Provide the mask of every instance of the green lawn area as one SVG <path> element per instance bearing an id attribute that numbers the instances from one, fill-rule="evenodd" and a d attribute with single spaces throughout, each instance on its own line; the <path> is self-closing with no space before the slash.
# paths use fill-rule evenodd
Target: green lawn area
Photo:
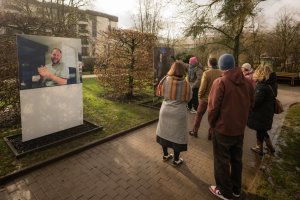
<path id="1" fill-rule="evenodd" d="M 34 164 L 66 152 L 71 151 L 71 150 L 113 134 L 158 118 L 158 110 L 148 108 L 138 105 L 139 103 L 152 99 L 151 90 L 145 91 L 144 98 L 134 102 L 126 103 L 115 102 L 102 98 L 103 89 L 98 84 L 95 78 L 89 78 L 87 79 L 83 79 L 83 91 L 84 119 L 98 125 L 103 126 L 103 130 L 98 132 L 91 133 L 66 143 L 62 144 L 43 150 L 29 154 L 17 160 L 3 139 L 0 140 L 0 176 L 3 176 L 17 170 Z M 13 135 L 21 132 L 21 129 L 4 129 L 0 131 L 0 137 L 2 138 L 6 136 Z"/>
<path id="2" fill-rule="evenodd" d="M 257 189 L 256 193 L 260 196 L 266 199 L 279 200 L 291 200 L 300 199 L 300 132 L 300 103 L 294 105 L 289 109 L 279 136 L 278 142 L 280 150 L 275 157 L 269 157 L 266 161 L 266 169 L 260 178 L 257 185 Z"/>

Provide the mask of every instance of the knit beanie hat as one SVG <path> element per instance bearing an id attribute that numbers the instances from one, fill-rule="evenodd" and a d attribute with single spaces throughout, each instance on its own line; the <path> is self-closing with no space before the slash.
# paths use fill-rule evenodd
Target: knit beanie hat
<path id="1" fill-rule="evenodd" d="M 189 60 L 189 64 L 193 65 L 197 62 L 198 62 L 197 58 L 195 57 L 191 57 Z"/>
<path id="2" fill-rule="evenodd" d="M 218 64 L 220 69 L 223 70 L 233 69 L 235 67 L 235 63 L 233 55 L 229 54 L 223 54 L 219 59 Z"/>

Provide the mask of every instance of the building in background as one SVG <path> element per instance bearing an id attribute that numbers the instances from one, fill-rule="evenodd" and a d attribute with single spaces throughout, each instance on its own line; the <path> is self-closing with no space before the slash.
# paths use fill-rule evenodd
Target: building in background
<path id="1" fill-rule="evenodd" d="M 10 15 L 10 18 L 13 18 L 12 23 L 8 26 L 3 26 L 0 22 L 0 34 L 19 34 L 46 35 L 68 37 L 77 37 L 81 38 L 82 44 L 82 54 L 80 57 L 84 63 L 87 60 L 95 58 L 98 48 L 105 48 L 103 47 L 96 47 L 96 41 L 101 37 L 101 33 L 117 27 L 118 25 L 118 17 L 104 13 L 90 10 L 84 10 L 71 7 L 67 5 L 63 6 L 56 1 L 44 1 L 44 2 L 36 0 L 0 0 L 0 8 L 1 18 L 4 15 Z M 38 20 L 35 24 L 33 19 L 37 20 L 51 16 L 52 18 L 46 20 L 51 21 L 55 26 L 58 24 L 67 27 L 70 34 L 55 34 L 58 33 L 54 29 L 47 27 L 43 29 L 43 24 L 45 21 L 40 20 L 40 28 Z M 61 23 L 54 24 L 53 21 L 59 19 L 59 14 L 64 18 L 70 18 Z M 23 16 L 24 23 L 17 20 L 22 20 Z M 32 27 L 36 28 L 36 32 L 33 28 Z M 75 16 L 71 18 L 72 14 Z M 28 24 L 26 20 L 30 21 Z M 19 26 L 25 26 L 23 27 L 17 27 Z"/>
<path id="2" fill-rule="evenodd" d="M 86 10 L 84 11 L 83 11 L 85 18 L 81 19 L 77 24 L 78 24 L 78 29 L 77 27 L 78 35 L 82 41 L 82 59 L 84 60 L 88 58 L 94 58 L 96 55 L 96 41 L 100 38 L 102 37 L 100 33 L 111 30 L 113 28 L 117 28 L 118 24 L 118 17 L 100 12 L 90 10 Z"/>

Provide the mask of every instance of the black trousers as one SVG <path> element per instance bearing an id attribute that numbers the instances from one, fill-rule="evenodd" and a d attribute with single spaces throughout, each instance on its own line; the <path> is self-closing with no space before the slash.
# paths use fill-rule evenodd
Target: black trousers
<path id="1" fill-rule="evenodd" d="M 266 139 L 270 137 L 269 136 L 267 130 L 256 130 L 256 134 L 257 140 L 262 142 Z"/>
<path id="2" fill-rule="evenodd" d="M 232 193 L 240 194 L 241 190 L 242 180 L 242 163 L 243 143 L 244 135 L 234 136 L 227 136 L 214 132 L 212 139 L 213 143 L 214 167 L 214 174 L 217 187 L 218 187 L 223 195 L 228 198 L 232 198 L 233 197 Z"/>
<path id="3" fill-rule="evenodd" d="M 190 109 L 195 108 L 193 109 L 197 111 L 198 105 L 199 104 L 198 99 L 198 94 L 199 88 L 196 88 L 192 89 L 192 91 L 193 95 L 192 93 L 192 98 L 188 103 L 188 108 Z"/>

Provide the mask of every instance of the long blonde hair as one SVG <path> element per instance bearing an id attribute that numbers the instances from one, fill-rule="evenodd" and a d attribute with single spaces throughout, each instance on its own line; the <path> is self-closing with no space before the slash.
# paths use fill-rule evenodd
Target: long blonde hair
<path id="1" fill-rule="evenodd" d="M 271 66 L 267 65 L 260 65 L 255 71 L 253 75 L 253 80 L 261 82 L 259 81 L 267 81 L 269 79 L 270 75 L 273 71 Z"/>

